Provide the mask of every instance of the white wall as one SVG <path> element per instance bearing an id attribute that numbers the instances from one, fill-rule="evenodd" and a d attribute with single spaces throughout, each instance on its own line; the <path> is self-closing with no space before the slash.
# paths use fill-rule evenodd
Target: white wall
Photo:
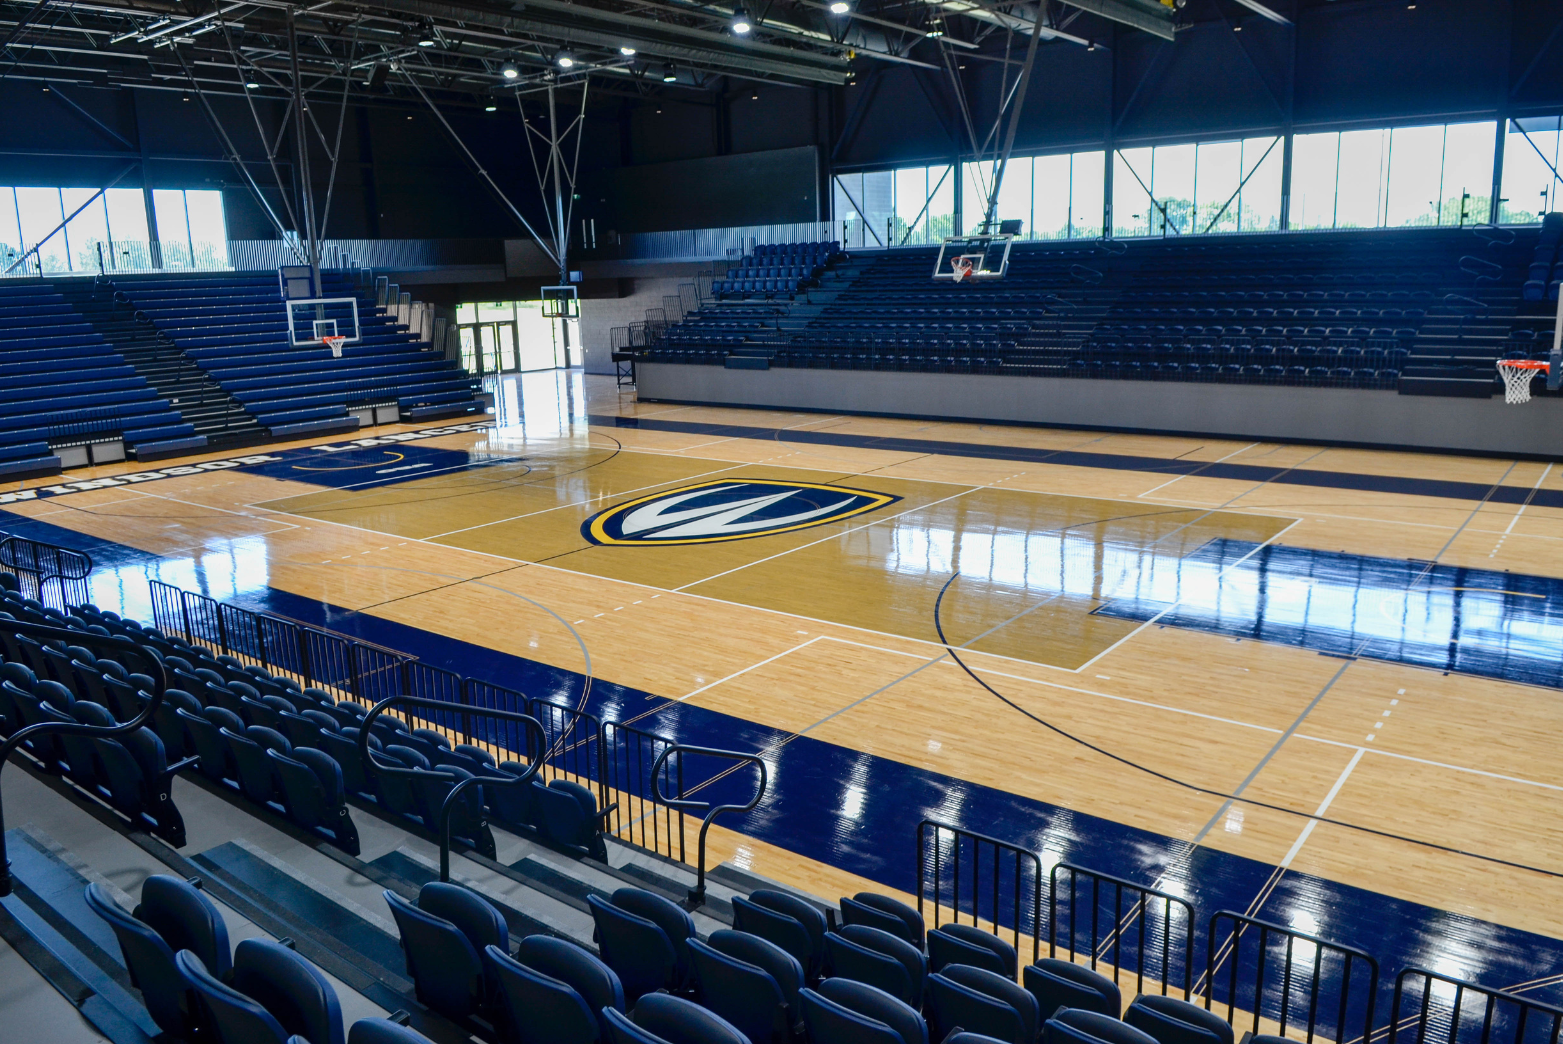
<path id="1" fill-rule="evenodd" d="M 1029 423 L 1179 433 L 1272 441 L 1311 441 L 1553 457 L 1563 452 L 1563 399 L 1542 398 L 1521 406 L 1506 406 L 1501 395 L 1490 399 L 1403 396 L 1393 391 L 1220 384 L 803 369 L 740 370 L 706 365 L 644 364 L 638 367 L 639 399 Z"/>
<path id="2" fill-rule="evenodd" d="M 613 374 L 610 329 L 645 321 L 647 309 L 663 307 L 663 296 L 677 296 L 680 283 L 694 282 L 694 274 L 685 276 L 632 279 L 634 290 L 630 296 L 614 299 L 584 298 L 580 303 L 580 330 L 585 349 L 585 370 L 590 373 Z"/>

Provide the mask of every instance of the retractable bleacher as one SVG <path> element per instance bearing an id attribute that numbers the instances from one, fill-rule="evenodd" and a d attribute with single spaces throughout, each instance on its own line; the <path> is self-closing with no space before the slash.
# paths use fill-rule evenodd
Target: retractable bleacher
<path id="1" fill-rule="evenodd" d="M 275 436 L 353 427 L 352 410 L 395 404 L 401 417 L 413 419 L 479 412 L 474 379 L 374 303 L 372 292 L 347 271 L 322 272 L 323 291 L 327 298 L 357 297 L 362 337 L 344 346 L 340 358 L 321 345 L 294 345 L 274 272 L 251 272 L 115 279 L 115 290 Z"/>
<path id="2" fill-rule="evenodd" d="M 1173 238 L 1153 241 L 1018 243 L 1005 279 L 957 282 L 930 279 L 937 254 L 931 247 L 860 253 L 833 265 L 807 302 L 726 302 L 719 299 L 673 326 L 646 361 L 734 366 L 745 357 L 764 356 L 768 366 L 1389 389 L 1415 394 L 1490 395 L 1496 387 L 1496 359 L 1536 356 L 1544 293 L 1557 294 L 1553 271 L 1561 218 L 1542 231 L 1411 230 Z"/>
<path id="3" fill-rule="evenodd" d="M 0 474 L 27 474 L 59 470 L 58 448 L 122 439 L 129 448 L 152 448 L 194 437 L 194 430 L 183 418 L 50 283 L 30 282 L 0 285 L 0 437 Z"/>

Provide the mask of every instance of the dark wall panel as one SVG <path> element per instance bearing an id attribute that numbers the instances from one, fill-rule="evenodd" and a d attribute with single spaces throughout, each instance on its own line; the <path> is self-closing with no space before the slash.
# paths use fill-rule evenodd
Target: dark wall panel
<path id="1" fill-rule="evenodd" d="M 581 215 L 596 219 L 599 230 L 638 232 L 812 221 L 818 218 L 817 150 L 812 145 L 797 148 L 620 168 L 597 172 L 583 181 Z"/>
<path id="2" fill-rule="evenodd" d="M 1501 103 L 1505 90 L 1511 4 L 1502 0 L 1419 0 L 1412 9 L 1405 3 L 1338 3 L 1308 9 L 1299 24 L 1296 118 L 1299 123 L 1384 120 L 1493 110 Z"/>
<path id="3" fill-rule="evenodd" d="M 1192 138 L 1279 128 L 1284 121 L 1284 43 L 1280 40 L 1288 31 L 1256 17 L 1231 23 L 1242 28 L 1236 31 L 1224 21 L 1199 24 L 1179 33 L 1176 42 L 1164 42 L 1138 33 L 1123 38 L 1118 53 L 1119 94 L 1116 135 L 1122 141 L 1175 137 Z"/>

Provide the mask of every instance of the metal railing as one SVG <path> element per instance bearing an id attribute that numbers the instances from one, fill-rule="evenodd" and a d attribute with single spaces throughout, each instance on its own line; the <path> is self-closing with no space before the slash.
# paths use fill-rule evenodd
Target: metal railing
<path id="1" fill-rule="evenodd" d="M 409 681 L 403 668 L 416 658 L 351 637 L 300 623 L 274 614 L 245 609 L 155 580 L 150 581 L 154 625 L 164 632 L 227 654 L 247 658 L 274 674 L 288 676 L 303 685 L 323 688 L 370 704 L 391 693 L 406 691 Z"/>
<path id="2" fill-rule="evenodd" d="M 169 635 L 253 662 L 267 670 L 328 691 L 334 697 L 390 707 L 389 712 L 444 736 L 451 744 L 468 743 L 485 747 L 502 762 L 508 752 L 525 758 L 539 780 L 568 779 L 593 789 L 606 816 L 604 833 L 686 864 L 685 812 L 695 807 L 714 813 L 754 807 L 719 794 L 710 801 L 690 799 L 690 790 L 709 786 L 727 775 L 686 781 L 684 759 L 667 757 L 677 742 L 633 726 L 601 719 L 579 706 L 568 706 L 422 662 L 410 655 L 273 614 L 230 605 L 159 581 L 151 581 L 154 626 Z M 505 725 L 521 718 L 536 724 L 538 746 Z M 723 750 L 712 755 L 730 760 L 755 761 L 755 756 Z M 709 819 L 701 827 L 695 867 L 699 871 Z M 684 747 L 685 754 L 713 754 L 708 748 Z"/>
<path id="3" fill-rule="evenodd" d="M 744 803 L 721 803 L 669 796 L 657 787 L 654 796 L 660 803 L 683 812 L 705 812 L 698 836 L 697 883 L 688 895 L 690 909 L 705 902 L 706 853 L 707 833 L 714 820 L 720 815 L 731 812 L 745 813 L 753 810 L 763 798 L 768 784 L 768 770 L 763 760 L 757 755 L 705 747 L 674 744 L 663 750 L 649 775 L 655 788 L 659 772 L 671 758 L 677 756 L 680 761 L 679 778 L 683 778 L 682 761 L 685 756 L 692 755 L 754 765 L 759 771 L 759 782 L 752 797 Z M 727 776 L 728 769 L 700 786 Z"/>
<path id="4" fill-rule="evenodd" d="M 528 765 L 522 773 L 516 775 L 496 772 L 470 775 L 455 782 L 443 799 L 437 818 L 436 830 L 440 848 L 440 881 L 449 883 L 450 878 L 451 814 L 459 797 L 469 787 L 488 786 L 508 788 L 529 786 L 540 769 L 544 735 L 541 724 L 527 715 L 506 711 L 482 708 L 467 708 L 466 713 L 519 724 L 527 735 L 521 742 L 523 749 L 529 752 Z M 444 711 L 440 701 L 404 695 L 392 695 L 376 703 L 365 716 L 358 738 L 359 754 L 368 770 L 379 774 L 451 781 L 452 774 L 435 769 L 407 767 L 394 760 L 381 760 L 369 744 L 372 726 L 377 717 L 393 705 L 419 707 L 439 713 Z M 530 744 L 534 729 L 536 742 Z"/>
<path id="5" fill-rule="evenodd" d="M 1304 1028 L 1309 1043 L 1318 1035 L 1332 1041 L 1368 1041 L 1372 1034 L 1379 981 L 1379 963 L 1367 952 L 1224 909 L 1210 917 L 1204 990 L 1206 1010 L 1224 1003 L 1228 1023 L 1233 1025 L 1237 1010 L 1252 1011 L 1252 1032 L 1259 1033 L 1261 1016 L 1279 1023 L 1278 1035 L 1286 1036 L 1288 1029 Z M 1245 947 L 1243 939 L 1256 937 L 1257 946 Z"/>
<path id="6" fill-rule="evenodd" d="M 1067 863 L 1053 867 L 1049 879 L 1049 957 L 1063 949 L 1072 963 L 1082 951 L 1082 940 L 1093 971 L 1102 960 L 1111 966 L 1115 985 L 1125 971 L 1135 976 L 1136 993 L 1144 993 L 1147 973 L 1163 995 L 1180 988 L 1184 999 L 1190 998 L 1193 984 L 1195 917 L 1193 906 L 1185 899 L 1157 889 Z M 1067 885 L 1061 885 L 1060 877 L 1067 877 Z"/>
<path id="7" fill-rule="evenodd" d="M 88 577 L 93 567 L 92 559 L 87 553 L 15 536 L 6 536 L 0 543 L 0 569 L 8 570 L 18 577 L 22 596 L 35 599 L 47 607 L 58 609 L 90 601 L 90 588 Z"/>
<path id="8" fill-rule="evenodd" d="M 1403 968 L 1395 980 L 1386 1044 L 1558 1044 L 1563 1022 L 1563 1008 L 1524 998 L 1510 992 L 1489 989 L 1466 980 L 1417 967 Z"/>
<path id="9" fill-rule="evenodd" d="M 153 680 L 154 689 L 141 712 L 129 721 L 110 726 L 96 726 L 56 721 L 47 721 L 20 728 L 0 743 L 0 770 L 8 762 L 13 752 L 24 742 L 43 735 L 79 735 L 106 739 L 136 731 L 151 720 L 162 703 L 167 686 L 167 675 L 160 660 L 134 644 L 82 630 L 10 620 L 2 623 L 10 633 L 79 645 L 92 649 L 112 650 L 115 658 L 128 653 L 143 661 L 148 669 L 145 673 Z M 12 881 L 6 847 L 3 801 L 0 801 L 0 898 L 12 895 Z"/>
<path id="10" fill-rule="evenodd" d="M 940 925 L 940 911 L 947 907 L 958 924 L 964 912 L 975 926 L 987 919 L 995 936 L 1010 932 L 1017 953 L 1022 949 L 1022 936 L 1032 937 L 1032 963 L 1040 957 L 1043 899 L 1041 862 L 1036 854 L 1007 842 L 933 820 L 922 820 L 917 827 L 917 871 L 916 892 L 919 914 L 931 892 L 933 925 Z"/>
<path id="11" fill-rule="evenodd" d="M 635 727 L 615 722 L 603 722 L 601 730 L 603 784 L 608 793 L 618 795 L 618 808 L 605 826 L 606 832 L 656 853 L 686 863 L 684 813 L 675 807 L 658 803 L 656 795 L 668 792 L 662 783 L 675 784 L 674 797 L 681 799 L 685 796 L 682 760 L 672 767 L 662 756 L 664 751 L 677 745 L 675 741 Z M 662 780 L 657 779 L 653 770 L 661 771 Z"/>

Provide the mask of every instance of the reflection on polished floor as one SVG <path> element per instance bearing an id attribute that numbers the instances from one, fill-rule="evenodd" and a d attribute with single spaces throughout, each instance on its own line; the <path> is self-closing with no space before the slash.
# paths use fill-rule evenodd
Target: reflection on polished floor
<path id="1" fill-rule="evenodd" d="M 479 430 L 380 428 L 361 437 L 267 449 L 268 461 L 99 488 L 39 487 L 37 499 L 8 502 L 7 526 L 93 547 L 97 603 L 146 617 L 146 577 L 358 632 L 433 660 L 520 678 L 594 678 L 593 707 L 694 742 L 757 746 L 773 760 L 774 798 L 737 832 L 714 835 L 715 854 L 829 895 L 850 894 L 863 879 L 907 890 L 913 829 L 926 816 L 1027 843 L 1049 860 L 1078 862 L 1346 941 L 1372 941 L 1388 964 L 1445 962 L 1444 970 L 1556 1000 L 1563 939 L 1563 765 L 1555 755 L 1563 707 L 1563 473 L 1540 462 L 644 403 L 609 379 L 556 371 L 496 380 L 496 425 Z M 135 471 L 118 464 L 71 476 L 103 479 Z"/>

